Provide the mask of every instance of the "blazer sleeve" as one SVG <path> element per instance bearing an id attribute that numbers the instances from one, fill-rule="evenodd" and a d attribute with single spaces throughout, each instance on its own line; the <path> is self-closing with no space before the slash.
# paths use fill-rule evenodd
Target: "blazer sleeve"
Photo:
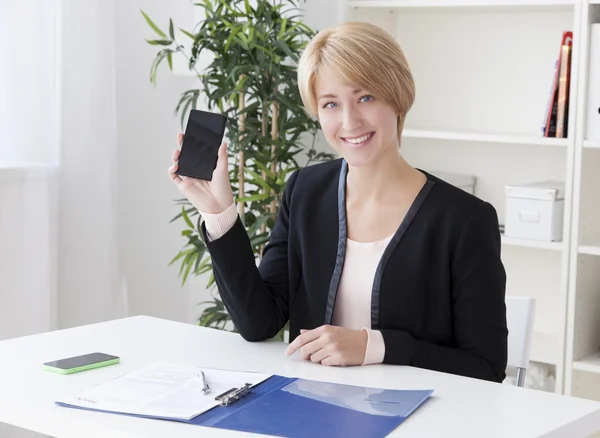
<path id="1" fill-rule="evenodd" d="M 395 330 L 381 330 L 386 345 L 384 363 L 416 366 L 459 375 L 500 382 L 504 381 L 507 362 L 507 330 L 505 297 L 506 277 L 505 270 L 500 256 L 501 244 L 496 211 L 490 203 L 482 202 L 475 210 L 464 227 L 454 254 L 451 269 L 452 314 L 454 347 L 442 346 L 415 339 L 408 332 Z"/>
<path id="2" fill-rule="evenodd" d="M 290 177 L 283 193 L 280 208 L 268 242 L 263 251 L 263 255 L 258 268 L 249 237 L 239 217 L 231 229 L 218 239 L 212 241 L 208 238 L 204 222 L 202 226 L 202 233 L 212 260 L 214 277 L 219 293 L 236 329 L 246 341 L 260 341 L 274 337 L 282 329 L 289 318 L 288 245 L 289 209 L 291 194 L 298 174 L 297 170 Z"/>

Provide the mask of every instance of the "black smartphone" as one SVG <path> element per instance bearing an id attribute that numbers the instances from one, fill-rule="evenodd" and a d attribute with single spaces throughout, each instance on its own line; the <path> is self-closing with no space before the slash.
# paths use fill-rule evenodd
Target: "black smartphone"
<path id="1" fill-rule="evenodd" d="M 206 180 L 212 180 L 213 171 L 216 168 L 218 156 L 218 150 L 222 142 L 227 120 L 226 116 L 221 114 L 205 111 L 192 109 L 189 115 L 178 162 L 178 175 Z"/>
<path id="2" fill-rule="evenodd" d="M 45 370 L 61 374 L 70 374 L 78 372 L 102 367 L 119 363 L 120 357 L 98 352 L 51 361 L 43 364 Z"/>

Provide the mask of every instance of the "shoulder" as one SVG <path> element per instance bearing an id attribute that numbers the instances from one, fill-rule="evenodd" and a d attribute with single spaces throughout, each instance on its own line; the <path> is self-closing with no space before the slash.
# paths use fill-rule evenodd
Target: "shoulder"
<path id="1" fill-rule="evenodd" d="M 429 181 L 433 185 L 428 196 L 431 205 L 437 210 L 446 215 L 454 216 L 462 221 L 467 220 L 476 212 L 480 210 L 492 210 L 495 214 L 495 208 L 488 202 L 432 174 L 423 171 L 426 175 Z"/>
<path id="2" fill-rule="evenodd" d="M 443 230 L 454 241 L 458 240 L 466 231 L 472 231 L 483 234 L 490 234 L 499 237 L 499 222 L 496 209 L 492 204 L 431 174 L 424 172 L 432 186 L 427 196 L 425 214 L 439 230 Z"/>
<path id="3" fill-rule="evenodd" d="M 342 168 L 343 162 L 342 158 L 337 159 L 318 163 L 304 167 L 298 171 L 299 175 L 305 182 L 308 180 L 313 180 L 316 178 L 320 181 L 325 181 L 331 179 L 338 180 Z"/>
<path id="4" fill-rule="evenodd" d="M 317 193 L 326 191 L 326 187 L 333 187 L 337 188 L 338 183 L 343 164 L 343 159 L 339 158 L 334 160 L 319 163 L 307 166 L 297 170 L 291 175 L 289 182 L 293 187 L 293 191 L 294 195 L 300 194 L 307 195 L 312 195 Z"/>

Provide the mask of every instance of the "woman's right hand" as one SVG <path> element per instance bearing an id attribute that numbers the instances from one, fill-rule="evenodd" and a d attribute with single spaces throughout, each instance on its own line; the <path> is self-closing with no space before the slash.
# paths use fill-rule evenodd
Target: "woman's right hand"
<path id="1" fill-rule="evenodd" d="M 178 187 L 180 191 L 190 202 L 195 208 L 201 212 L 211 214 L 220 214 L 233 204 L 234 198 L 229 180 L 228 165 L 227 145 L 224 141 L 219 148 L 217 165 L 213 173 L 212 181 L 208 181 L 194 178 L 177 175 L 179 154 L 181 146 L 183 142 L 184 134 L 180 132 L 177 137 L 178 148 L 174 150 L 172 157 L 173 164 L 168 171 L 170 177 Z"/>

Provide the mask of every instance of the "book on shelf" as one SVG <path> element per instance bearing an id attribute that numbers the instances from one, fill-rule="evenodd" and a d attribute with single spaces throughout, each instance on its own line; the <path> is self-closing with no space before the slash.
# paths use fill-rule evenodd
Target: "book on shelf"
<path id="1" fill-rule="evenodd" d="M 567 138 L 568 132 L 569 92 L 571 77 L 571 58 L 573 39 L 573 33 L 570 31 L 564 31 L 562 36 L 560 48 L 558 57 L 555 63 L 553 78 L 544 116 L 544 121 L 542 127 L 542 135 L 546 137 Z"/>

